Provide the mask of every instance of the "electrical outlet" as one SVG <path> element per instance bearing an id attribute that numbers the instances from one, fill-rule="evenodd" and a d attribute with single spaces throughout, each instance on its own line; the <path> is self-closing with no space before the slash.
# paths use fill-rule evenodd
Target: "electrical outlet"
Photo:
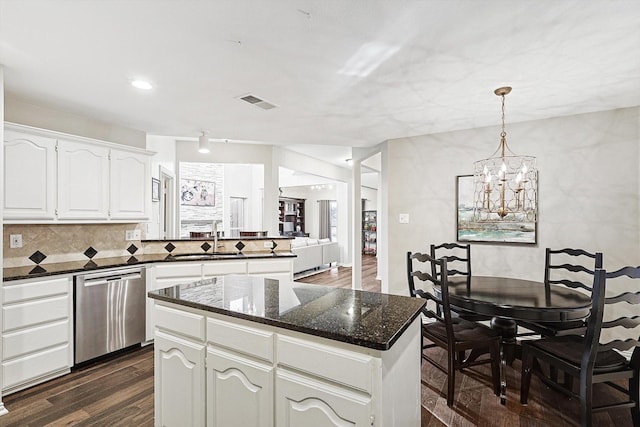
<path id="1" fill-rule="evenodd" d="M 404 224 L 408 224 L 409 222 L 409 214 L 399 214 L 399 223 Z"/>
<path id="2" fill-rule="evenodd" d="M 126 230 L 125 233 L 125 239 L 126 241 L 130 241 L 135 240 L 135 231 L 137 230 Z"/>
<path id="3" fill-rule="evenodd" d="M 13 234 L 11 235 L 10 236 L 10 248 L 21 248 L 22 246 L 22 235 L 20 234 Z"/>
<path id="4" fill-rule="evenodd" d="M 263 244 L 264 248 L 272 249 L 273 247 L 273 242 L 271 241 L 265 241 Z"/>

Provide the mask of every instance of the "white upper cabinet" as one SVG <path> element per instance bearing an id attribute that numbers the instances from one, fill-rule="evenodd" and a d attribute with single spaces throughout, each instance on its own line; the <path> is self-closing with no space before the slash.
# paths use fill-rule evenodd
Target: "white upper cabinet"
<path id="1" fill-rule="evenodd" d="M 118 219 L 148 220 L 149 216 L 151 200 L 150 164 L 148 156 L 125 151 L 112 149 L 110 156 L 110 218 Z"/>
<path id="2" fill-rule="evenodd" d="M 109 216 L 109 148 L 73 141 L 59 140 L 58 145 L 58 219 L 83 220 L 89 219 L 98 220 L 107 220 Z"/>
<path id="3" fill-rule="evenodd" d="M 104 222 L 149 221 L 151 209 L 151 187 L 150 158 L 153 153 L 141 149 L 14 124 L 5 124 L 4 148 L 5 164 L 4 219 L 6 223 L 90 222 L 97 223 Z"/>
<path id="4" fill-rule="evenodd" d="M 37 135 L 31 135 L 6 129 L 4 133 L 4 177 L 5 183 L 3 216 L 5 220 L 19 219 L 50 220 L 55 219 L 56 188 L 55 184 L 56 170 L 56 139 Z"/>

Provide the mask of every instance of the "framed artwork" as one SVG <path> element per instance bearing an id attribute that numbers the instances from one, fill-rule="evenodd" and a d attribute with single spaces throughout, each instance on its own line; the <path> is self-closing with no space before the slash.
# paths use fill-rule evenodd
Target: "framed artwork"
<path id="1" fill-rule="evenodd" d="M 502 222 L 498 221 L 486 222 L 474 221 L 474 179 L 473 175 L 462 175 L 456 177 L 456 190 L 457 212 L 456 225 L 457 241 L 462 242 L 479 242 L 502 243 L 531 244 L 535 244 L 537 236 L 537 223 L 531 222 Z"/>
<path id="2" fill-rule="evenodd" d="M 160 182 L 157 178 L 152 178 L 152 188 L 151 186 L 152 201 L 155 202 L 159 201 L 160 197 Z"/>
<path id="3" fill-rule="evenodd" d="M 181 188 L 180 193 L 180 204 L 187 206 L 215 206 L 215 182 L 185 179 L 181 179 L 180 184 Z"/>

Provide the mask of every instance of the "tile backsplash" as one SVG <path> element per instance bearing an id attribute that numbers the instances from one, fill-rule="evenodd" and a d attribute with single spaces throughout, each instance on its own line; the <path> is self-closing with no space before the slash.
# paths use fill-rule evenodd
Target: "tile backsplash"
<path id="1" fill-rule="evenodd" d="M 138 224 L 43 224 L 16 224 L 4 225 L 4 252 L 3 267 L 7 268 L 40 265 L 64 262 L 117 257 L 127 257 L 145 254 L 168 254 L 213 252 L 213 240 L 196 240 L 152 241 L 142 242 L 145 238 L 145 223 Z M 219 240 L 217 251 L 234 253 L 241 252 L 290 252 L 290 239 L 271 240 L 268 236 L 263 240 L 235 238 Z M 10 237 L 13 233 L 22 235 L 22 248 L 10 248 Z M 141 240 L 125 241 L 126 230 L 140 230 Z"/>
<path id="2" fill-rule="evenodd" d="M 134 224 L 70 224 L 66 225 L 52 224 L 18 224 L 4 225 L 3 251 L 4 255 L 3 265 L 5 268 L 72 261 L 85 260 L 92 258 L 103 258 L 127 256 L 137 253 L 142 247 L 141 240 L 125 241 L 125 230 L 141 230 L 141 238 L 144 239 L 144 224 Z M 22 248 L 10 248 L 10 237 L 13 233 L 22 235 Z"/>

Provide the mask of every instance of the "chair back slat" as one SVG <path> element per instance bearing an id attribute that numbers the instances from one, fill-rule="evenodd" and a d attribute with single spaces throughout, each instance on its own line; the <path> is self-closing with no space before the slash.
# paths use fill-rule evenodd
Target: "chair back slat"
<path id="1" fill-rule="evenodd" d="M 471 257 L 470 246 L 469 244 L 447 243 L 443 243 L 438 245 L 432 244 L 430 246 L 430 257 L 437 259 L 444 258 L 447 263 L 447 273 L 449 277 L 454 276 L 465 276 L 470 279 L 471 273 Z"/>
<path id="2" fill-rule="evenodd" d="M 594 274 L 594 269 L 590 269 L 582 265 L 569 264 L 563 263 L 565 264 L 553 265 L 549 265 L 548 268 L 551 269 L 562 269 L 567 270 L 573 272 L 582 272 L 590 274 Z"/>
<path id="3" fill-rule="evenodd" d="M 621 317 L 614 320 L 608 321 L 603 321 L 602 328 L 623 327 L 629 329 L 634 328 L 640 325 L 640 316 L 634 316 L 632 317 Z"/>
<path id="4" fill-rule="evenodd" d="M 431 318 L 434 318 L 444 323 L 447 328 L 447 333 L 452 333 L 450 307 L 448 293 L 447 280 L 446 259 L 439 260 L 432 257 L 428 254 L 407 252 L 407 270 L 410 292 L 411 296 L 415 296 L 424 298 L 435 303 L 436 307 L 440 306 L 443 309 L 434 311 L 426 305 L 423 309 L 423 314 Z M 440 288 L 440 297 L 438 297 L 433 286 Z M 416 279 L 421 281 L 420 288 L 416 287 Z"/>
<path id="5" fill-rule="evenodd" d="M 626 302 L 630 304 L 640 304 L 640 293 L 626 292 L 625 293 L 612 297 L 608 297 L 605 299 L 607 304 L 610 304 L 622 302 Z"/>
<path id="6" fill-rule="evenodd" d="M 592 282 L 596 269 L 602 269 L 602 264 L 603 256 L 601 252 L 591 253 L 581 249 L 568 248 L 560 249 L 545 248 L 545 269 L 544 282 L 547 293 L 550 292 L 550 285 L 554 284 L 566 286 L 575 289 L 582 289 L 589 293 L 592 293 Z"/>
<path id="7" fill-rule="evenodd" d="M 616 340 L 603 344 L 599 344 L 598 349 L 600 352 L 615 349 L 621 351 L 625 351 L 630 349 L 636 347 L 640 346 L 640 341 L 638 340 L 629 338 L 625 340 Z"/>
<path id="8" fill-rule="evenodd" d="M 550 280 L 546 283 L 549 285 L 554 284 L 558 284 L 575 289 L 582 289 L 587 291 L 590 293 L 592 289 L 591 286 L 588 286 L 581 282 L 565 279 L 561 279 L 559 280 Z"/>
<path id="9" fill-rule="evenodd" d="M 624 316 L 610 316 L 619 312 L 613 304 L 625 303 L 639 306 L 629 312 L 634 313 L 640 312 L 640 291 L 636 292 L 628 291 L 629 280 L 615 280 L 619 278 L 640 279 L 640 267 L 624 267 L 616 271 L 608 272 L 597 268 L 594 278 L 591 314 L 587 322 L 587 332 L 585 336 L 585 341 L 587 345 L 587 350 L 583 356 L 583 368 L 587 368 L 590 376 L 593 369 L 597 352 L 615 349 L 621 351 L 625 351 L 633 348 L 637 349 L 640 345 L 640 333 L 631 330 L 640 326 L 640 315 Z M 622 330 L 614 328 L 623 328 L 633 333 L 632 337 L 624 339 L 620 338 L 625 334 Z M 603 331 L 607 331 L 606 337 L 607 341 L 603 342 L 605 338 Z M 640 288 L 636 284 L 633 288 Z"/>

